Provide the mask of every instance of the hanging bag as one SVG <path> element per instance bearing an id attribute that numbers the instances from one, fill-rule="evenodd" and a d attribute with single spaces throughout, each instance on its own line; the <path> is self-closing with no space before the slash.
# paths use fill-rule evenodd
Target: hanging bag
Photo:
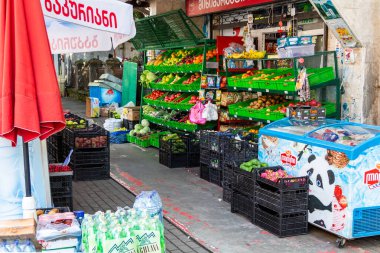
<path id="1" fill-rule="evenodd" d="M 205 107 L 202 114 L 203 118 L 206 118 L 207 121 L 211 121 L 218 120 L 218 115 L 217 106 L 209 101 L 208 102 Z"/>
<path id="2" fill-rule="evenodd" d="M 190 122 L 196 124 L 205 124 L 206 122 L 206 118 L 203 118 L 202 115 L 205 108 L 205 106 L 199 101 L 191 108 L 189 118 Z"/>

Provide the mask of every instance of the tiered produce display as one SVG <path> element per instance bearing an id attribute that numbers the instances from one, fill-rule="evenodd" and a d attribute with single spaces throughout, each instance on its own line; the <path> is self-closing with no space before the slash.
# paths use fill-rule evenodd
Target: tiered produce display
<path id="1" fill-rule="evenodd" d="M 308 82 L 311 90 L 335 86 L 336 94 L 336 101 L 332 102 L 327 102 L 327 96 L 323 96 L 320 101 L 314 99 L 304 102 L 297 101 L 298 92 L 296 90 L 296 83 L 298 72 L 296 66 L 299 66 L 298 58 L 292 59 L 294 68 L 283 68 L 254 70 L 256 69 L 246 70 L 242 73 L 228 77 L 228 89 L 231 91 L 244 91 L 259 92 L 257 98 L 249 101 L 241 102 L 229 105 L 229 113 L 231 117 L 263 122 L 269 123 L 286 117 L 287 107 L 305 106 L 309 106 L 317 108 L 321 107 L 326 108 L 326 117 L 334 117 L 340 113 L 340 93 L 338 76 L 336 66 L 327 66 L 319 68 L 307 68 Z M 336 55 L 332 52 L 322 52 L 314 56 L 305 57 L 305 61 L 309 62 L 310 65 L 315 66 L 315 62 L 319 62 L 323 58 L 325 59 L 332 55 L 334 60 Z M 332 65 L 336 64 L 335 60 L 328 64 Z M 268 59 L 259 60 L 265 63 Z M 271 59 L 272 62 L 281 61 Z"/>
<path id="2" fill-rule="evenodd" d="M 142 98 L 142 118 L 152 123 L 174 129 L 184 131 L 193 132 L 200 129 L 207 129 L 215 127 L 215 123 L 208 123 L 204 125 L 199 125 L 191 123 L 189 119 L 189 111 L 199 99 L 199 93 L 201 81 L 201 75 L 205 61 L 212 61 L 215 57 L 217 53 L 216 49 L 208 49 L 201 47 L 201 48 L 170 50 L 164 52 L 148 62 L 145 66 L 145 70 L 140 80 L 144 83 L 146 88 L 153 90 Z"/>

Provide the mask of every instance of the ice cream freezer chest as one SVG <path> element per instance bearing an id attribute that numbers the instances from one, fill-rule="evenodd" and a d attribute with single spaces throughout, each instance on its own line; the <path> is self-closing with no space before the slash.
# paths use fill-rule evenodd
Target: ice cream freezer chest
<path id="1" fill-rule="evenodd" d="M 308 219 L 310 223 L 333 233 L 342 238 L 349 239 L 371 236 L 380 235 L 380 127 L 332 120 L 328 120 L 311 124 L 302 124 L 298 121 L 293 121 L 286 118 L 268 125 L 260 130 L 259 151 L 259 159 L 271 166 L 282 165 L 292 176 L 309 176 L 309 206 Z"/>

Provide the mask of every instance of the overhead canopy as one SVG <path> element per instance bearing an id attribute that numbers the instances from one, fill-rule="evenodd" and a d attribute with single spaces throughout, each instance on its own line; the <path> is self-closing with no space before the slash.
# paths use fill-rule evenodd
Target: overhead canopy
<path id="1" fill-rule="evenodd" d="M 205 38 L 204 34 L 200 30 L 182 10 L 178 10 L 142 19 L 136 21 L 136 28 L 137 32 L 135 37 L 131 41 L 136 49 L 140 51 L 146 50 L 165 49 L 179 47 L 193 46 L 202 42 Z"/>
<path id="2" fill-rule="evenodd" d="M 48 34 L 52 54 L 74 53 L 100 51 L 108 51 L 129 40 L 135 36 L 136 30 L 133 18 L 133 6 L 116 0 L 78 0 L 74 1 L 62 0 L 40 0 L 42 9 L 45 17 L 45 22 Z"/>

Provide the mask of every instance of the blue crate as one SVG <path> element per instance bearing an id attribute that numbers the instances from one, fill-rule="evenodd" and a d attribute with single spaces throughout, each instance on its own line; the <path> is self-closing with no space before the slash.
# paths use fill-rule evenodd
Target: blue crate
<path id="1" fill-rule="evenodd" d="M 116 144 L 120 144 L 128 142 L 127 141 L 127 135 L 129 132 L 129 130 L 125 131 L 119 131 L 111 132 L 110 135 L 110 143 Z"/>

